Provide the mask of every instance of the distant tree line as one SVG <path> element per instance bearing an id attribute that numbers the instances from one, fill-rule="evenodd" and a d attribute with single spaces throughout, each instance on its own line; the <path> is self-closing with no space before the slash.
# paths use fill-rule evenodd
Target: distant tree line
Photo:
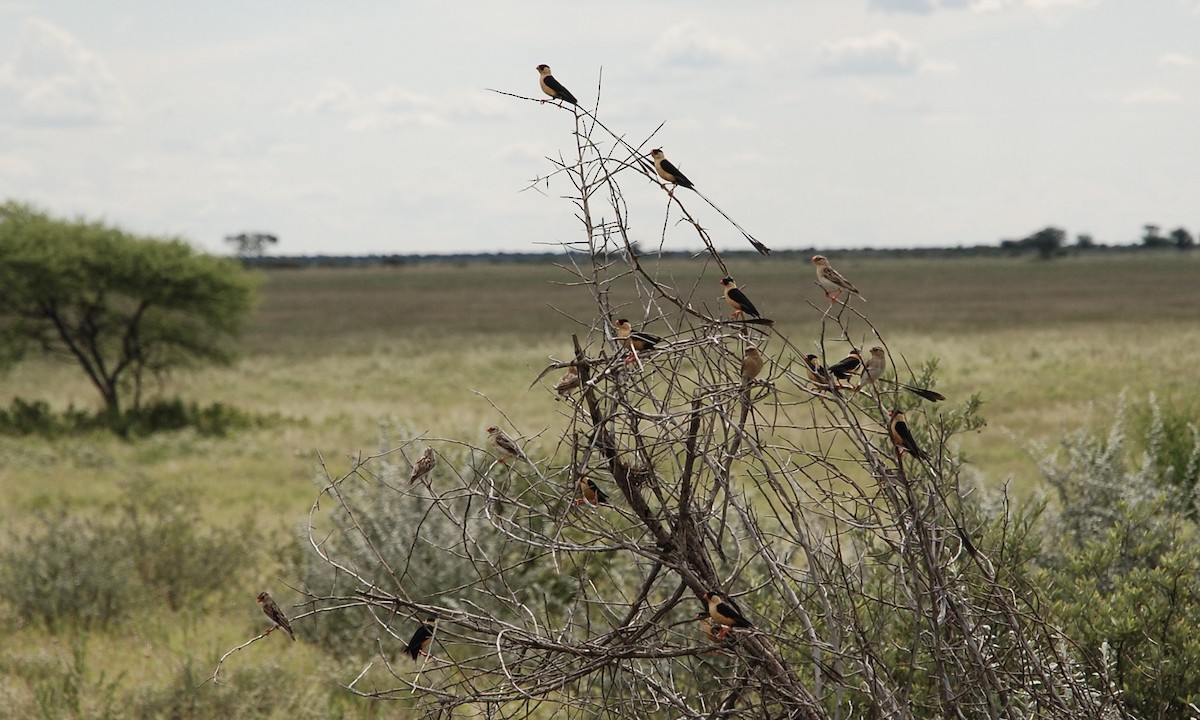
<path id="1" fill-rule="evenodd" d="M 1000 246 L 1002 250 L 1018 253 L 1028 250 L 1035 250 L 1040 258 L 1047 259 L 1064 254 L 1068 249 L 1066 231 L 1052 226 L 1048 226 L 1020 240 L 1002 239 Z M 1165 236 L 1160 233 L 1160 226 L 1153 224 L 1145 224 L 1139 247 L 1147 249 L 1161 249 L 1173 247 L 1181 251 L 1192 250 L 1196 244 L 1194 236 L 1184 227 L 1177 227 Z M 1085 251 L 1103 249 L 1107 247 L 1096 243 L 1090 234 L 1082 233 L 1077 235 L 1074 244 L 1070 246 L 1070 250 Z"/>

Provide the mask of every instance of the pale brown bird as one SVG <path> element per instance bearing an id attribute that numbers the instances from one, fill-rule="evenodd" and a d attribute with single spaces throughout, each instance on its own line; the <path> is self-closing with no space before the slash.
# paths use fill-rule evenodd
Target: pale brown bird
<path id="1" fill-rule="evenodd" d="M 561 399 L 569 395 L 571 391 L 580 386 L 580 375 L 574 367 L 568 369 L 555 385 L 556 399 Z"/>
<path id="2" fill-rule="evenodd" d="M 540 64 L 536 68 L 540 76 L 539 81 L 541 89 L 544 93 L 552 98 L 561 100 L 569 103 L 573 105 L 578 105 L 578 102 L 574 95 L 562 85 L 559 81 L 555 79 L 551 73 L 551 68 L 545 64 Z"/>
<path id="3" fill-rule="evenodd" d="M 757 377 L 761 372 L 764 366 L 765 362 L 763 357 L 759 350 L 753 345 L 748 345 L 745 350 L 745 354 L 741 363 L 740 374 L 743 385 L 747 385 Z"/>
<path id="4" fill-rule="evenodd" d="M 816 265 L 816 274 L 818 283 L 823 289 L 826 297 L 830 299 L 831 305 L 845 292 L 858 296 L 865 301 L 858 289 L 836 270 L 830 266 L 828 259 L 820 254 L 812 257 L 811 262 Z"/>
<path id="5" fill-rule="evenodd" d="M 726 600 L 714 592 L 706 592 L 701 597 L 707 604 L 710 618 L 717 623 L 732 628 L 752 628 L 752 624 L 744 617 L 731 600 Z"/>
<path id="6" fill-rule="evenodd" d="M 432 448 L 427 448 L 413 465 L 410 476 L 410 484 L 414 483 L 425 476 L 433 470 L 436 464 L 434 453 Z"/>
<path id="7" fill-rule="evenodd" d="M 406 651 L 415 662 L 420 655 L 428 655 L 427 651 L 433 637 L 436 626 L 438 620 L 438 616 L 430 616 L 424 622 L 414 633 L 406 647 Z"/>
<path id="8" fill-rule="evenodd" d="M 602 489 L 597 486 L 595 482 L 585 475 L 580 477 L 578 484 L 582 496 L 576 503 L 586 502 L 594 506 L 609 504 L 609 499 Z"/>
<path id="9" fill-rule="evenodd" d="M 905 418 L 904 413 L 898 409 L 893 409 L 889 414 L 888 430 L 892 441 L 902 455 L 906 451 L 923 461 L 928 461 L 929 457 L 918 447 Z"/>
<path id="10" fill-rule="evenodd" d="M 510 438 L 497 426 L 491 426 L 487 428 L 487 432 L 494 448 L 499 456 L 499 462 L 504 463 L 513 458 L 529 462 L 528 458 L 516 443 Z"/>
<path id="11" fill-rule="evenodd" d="M 882 376 L 886 369 L 886 355 L 884 349 L 879 346 L 875 346 L 869 349 L 870 357 L 862 364 L 862 368 L 858 383 L 855 387 L 856 392 L 865 385 L 874 385 Z"/>
<path id="12" fill-rule="evenodd" d="M 855 388 L 855 392 L 865 385 L 873 385 L 881 379 L 886 370 L 886 355 L 884 349 L 878 345 L 870 349 L 870 356 L 863 365 L 859 382 Z M 945 400 L 945 396 L 935 391 L 910 385 L 894 380 L 889 380 L 888 382 L 911 392 L 927 400 L 934 402 Z"/>
<path id="13" fill-rule="evenodd" d="M 275 625 L 267 632 L 271 632 L 277 627 L 282 629 L 289 635 L 294 642 L 297 639 L 288 619 L 270 595 L 269 593 L 264 591 L 257 596 L 257 602 L 261 607 L 264 613 Z"/>

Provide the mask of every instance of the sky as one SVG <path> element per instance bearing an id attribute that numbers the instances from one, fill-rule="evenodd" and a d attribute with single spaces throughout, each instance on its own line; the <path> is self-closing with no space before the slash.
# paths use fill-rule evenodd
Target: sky
<path id="1" fill-rule="evenodd" d="M 181 237 L 210 252 L 230 253 L 226 235 L 266 231 L 279 237 L 272 255 L 541 252 L 581 238 L 566 182 L 556 179 L 540 192 L 524 191 L 573 145 L 573 120 L 564 110 L 491 92 L 540 97 L 535 66 L 543 62 L 587 106 L 601 93 L 600 120 L 638 143 L 663 125 L 645 148 L 659 147 L 711 199 L 760 240 L 777 249 L 995 245 L 1051 225 L 1110 245 L 1137 242 L 1146 223 L 1200 233 L 1200 0 L 685 0 L 380 2 L 90 0 L 0 1 L 0 199 L 28 202 L 58 217 L 104 221 L 140 235 Z M 623 182 L 633 238 L 653 247 L 662 241 L 666 198 L 657 184 L 633 176 Z M 747 247 L 727 223 L 682 191 L 681 196 L 723 249 Z M 672 223 L 661 246 L 671 250 L 695 249 L 695 234 Z"/>

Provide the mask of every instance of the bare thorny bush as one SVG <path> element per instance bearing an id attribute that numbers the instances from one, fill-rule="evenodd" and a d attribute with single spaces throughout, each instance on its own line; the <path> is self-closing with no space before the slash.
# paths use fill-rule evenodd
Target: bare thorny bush
<path id="1" fill-rule="evenodd" d="M 695 276 L 679 279 L 652 255 L 640 255 L 627 218 L 626 187 L 659 192 L 642 145 L 632 147 L 585 111 L 576 110 L 573 152 L 535 185 L 567 180 L 582 238 L 565 249 L 565 280 L 595 299 L 595 316 L 577 319 L 571 354 L 551 367 L 576 369 L 582 382 L 562 403 L 563 428 L 521 444 L 533 463 L 497 458 L 494 449 L 450 438 L 411 437 L 335 476 L 327 472 L 307 533 L 319 571 L 305 575 L 306 610 L 295 627 L 350 617 L 332 642 L 357 642 L 371 656 L 346 686 L 365 697 L 411 700 L 428 716 L 448 716 L 460 707 L 486 717 L 750 717 L 773 718 L 915 717 L 1068 718 L 1122 716 L 1118 698 L 1077 662 L 1077 649 L 1045 620 L 1035 590 L 1025 582 L 1006 514 L 985 514 L 959 483 L 960 460 L 947 445 L 954 433 L 977 424 L 975 398 L 942 411 L 884 383 L 858 392 L 810 380 L 802 356 L 815 352 L 826 366 L 841 357 L 855 338 L 888 347 L 858 303 L 812 304 L 812 325 L 794 328 L 728 319 L 703 269 L 729 273 L 708 232 L 689 211 L 690 191 L 666 195 L 659 244 L 680 231 L 702 243 Z M 754 624 L 712 644 L 695 619 L 707 590 L 734 598 Z M 887 410 L 904 407 L 929 463 L 898 454 L 886 432 Z M 613 330 L 619 316 L 663 336 L 657 349 L 630 356 Z M 441 618 L 427 656 L 414 664 L 403 652 L 410 635 L 431 614 Z M 441 461 L 427 484 L 408 484 L 409 461 L 430 445 Z M 751 342 L 768 357 L 767 369 L 749 386 L 739 380 L 740 360 Z M 586 475 L 610 496 L 609 506 L 580 502 L 579 480 Z M 932 363 L 907 382 L 932 383 Z"/>

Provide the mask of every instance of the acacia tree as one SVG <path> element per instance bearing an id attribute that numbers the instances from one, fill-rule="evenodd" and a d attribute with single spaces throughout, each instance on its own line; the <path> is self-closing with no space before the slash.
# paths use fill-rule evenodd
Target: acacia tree
<path id="1" fill-rule="evenodd" d="M 11 201 L 0 207 L 0 335 L 5 363 L 17 362 L 31 346 L 53 355 L 66 356 L 78 363 L 103 399 L 106 410 L 115 419 L 126 409 L 139 407 L 145 376 L 203 363 L 228 363 L 232 355 L 222 340 L 235 335 L 254 306 L 257 280 L 235 262 L 199 253 L 182 240 L 138 237 L 102 223 L 58 220 L 27 205 Z"/>
<path id="2" fill-rule="evenodd" d="M 550 366 L 576 371 L 579 379 L 549 440 L 521 442 L 529 464 L 460 438 L 411 437 L 337 475 L 327 471 L 309 517 L 308 543 L 321 572 L 309 572 L 296 583 L 308 609 L 295 619 L 297 627 L 354 614 L 353 630 L 368 658 L 346 687 L 364 696 L 412 703 L 424 717 L 450 717 L 459 707 L 480 717 L 846 718 L 851 717 L 1099 718 L 1124 715 L 1100 670 L 1083 666 L 1071 642 L 1048 622 L 1024 567 L 1033 541 L 1000 501 L 983 506 L 960 487 L 961 462 L 947 444 L 953 433 L 978 426 L 974 398 L 945 411 L 922 407 L 895 384 L 854 391 L 831 380 L 810 379 L 803 357 L 812 352 L 827 366 L 846 352 L 853 337 L 888 347 L 883 333 L 852 305 L 817 303 L 805 328 L 778 328 L 768 321 L 729 319 L 710 288 L 729 271 L 682 190 L 664 196 L 664 211 L 658 243 L 683 232 L 707 249 L 687 269 L 639 252 L 630 231 L 625 188 L 658 192 L 643 147 L 631 147 L 587 112 L 575 110 L 575 147 L 535 184 L 565 179 L 581 232 L 562 263 L 568 281 L 594 298 L 594 311 L 564 343 L 571 356 Z M 754 625 L 716 638 L 702 633 L 705 592 L 736 600 Z M 887 437 L 887 411 L 904 407 L 927 460 L 900 454 Z M 440 617 L 428 657 L 415 665 L 403 655 L 408 636 L 431 614 Z M 633 354 L 613 327 L 622 316 L 650 326 L 662 341 Z M 442 460 L 425 485 L 407 483 L 409 464 L 423 445 L 433 446 Z M 739 376 L 743 353 L 751 343 L 768 358 L 767 371 L 748 384 Z M 593 504 L 582 491 L 589 479 L 609 496 L 609 504 Z M 932 363 L 906 383 L 928 386 Z M 567 582 L 572 592 L 548 588 L 546 576 Z"/>

